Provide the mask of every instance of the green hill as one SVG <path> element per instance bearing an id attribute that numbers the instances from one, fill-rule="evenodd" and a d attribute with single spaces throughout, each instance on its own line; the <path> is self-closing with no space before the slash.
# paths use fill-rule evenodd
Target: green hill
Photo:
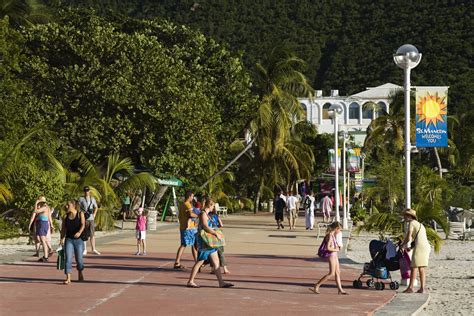
<path id="1" fill-rule="evenodd" d="M 66 0 L 61 3 L 66 5 L 95 8 L 99 14 L 107 14 L 112 11 L 135 17 L 146 18 L 162 17 L 180 24 L 186 24 L 229 45 L 232 50 L 244 52 L 244 60 L 250 69 L 268 49 L 278 43 L 287 42 L 308 64 L 307 74 L 317 89 L 339 89 L 343 94 L 356 92 L 367 87 L 387 82 L 402 83 L 402 72 L 393 64 L 392 55 L 401 44 L 412 43 L 425 55 L 420 65 L 413 73 L 413 83 L 419 85 L 447 85 L 451 87 L 450 96 L 451 101 L 450 108 L 454 106 L 468 109 L 473 95 L 474 76 L 473 71 L 474 13 L 472 1 L 416 1 L 386 0 L 378 1 L 360 0 L 354 1 L 342 0 L 322 1 L 300 0 L 214 0 L 210 1 L 174 0 L 155 1 L 151 0 L 104 0 L 100 1 L 84 0 Z"/>

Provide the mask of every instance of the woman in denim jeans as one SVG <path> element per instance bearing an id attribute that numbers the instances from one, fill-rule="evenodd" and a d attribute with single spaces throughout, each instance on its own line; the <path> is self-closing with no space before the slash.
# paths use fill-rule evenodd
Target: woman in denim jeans
<path id="1" fill-rule="evenodd" d="M 83 281 L 84 277 L 82 272 L 84 268 L 83 259 L 84 242 L 81 238 L 81 234 L 85 228 L 85 218 L 83 212 L 78 211 L 79 207 L 78 201 L 74 200 L 69 200 L 67 203 L 67 214 L 63 220 L 61 232 L 61 245 L 64 245 L 66 260 L 65 270 L 66 278 L 63 284 L 67 284 L 71 283 L 72 257 L 74 252 L 78 273 L 78 281 Z"/>

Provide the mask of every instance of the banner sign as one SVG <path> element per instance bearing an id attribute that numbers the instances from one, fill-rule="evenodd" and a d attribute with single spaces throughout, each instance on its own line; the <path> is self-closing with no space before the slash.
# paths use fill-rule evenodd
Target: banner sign
<path id="1" fill-rule="evenodd" d="M 416 87 L 416 147 L 448 147 L 447 120 L 447 97 L 448 87 Z"/>
<path id="2" fill-rule="evenodd" d="M 335 170 L 335 151 L 334 149 L 330 149 L 328 150 L 329 162 L 329 170 L 330 172 L 334 172 Z M 338 149 L 338 159 L 339 171 L 341 168 L 341 149 Z"/>
<path id="3" fill-rule="evenodd" d="M 354 172 L 358 172 L 360 169 L 359 163 L 360 159 L 360 153 L 358 156 L 354 149 L 350 149 L 347 151 L 348 159 L 348 171 L 353 173 Z"/>

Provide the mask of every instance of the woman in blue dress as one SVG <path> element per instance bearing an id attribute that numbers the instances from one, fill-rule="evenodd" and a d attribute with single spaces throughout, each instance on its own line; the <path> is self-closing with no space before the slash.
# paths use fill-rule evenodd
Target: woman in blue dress
<path id="1" fill-rule="evenodd" d="M 217 236 L 217 234 L 215 230 L 211 228 L 212 226 L 212 221 L 209 217 L 209 213 L 213 210 L 215 203 L 210 199 L 206 201 L 206 202 L 199 216 L 200 221 L 199 226 L 199 232 L 197 236 L 198 251 L 198 255 L 197 260 L 193 268 L 188 282 L 186 287 L 196 288 L 200 288 L 194 281 L 200 267 L 203 265 L 204 261 L 209 260 L 214 268 L 215 270 L 215 274 L 219 283 L 219 287 L 224 288 L 228 288 L 233 286 L 233 284 L 224 282 L 220 269 L 219 256 L 218 258 L 217 248 L 209 248 L 202 239 L 200 235 L 201 230 L 203 230 L 210 234 Z"/>

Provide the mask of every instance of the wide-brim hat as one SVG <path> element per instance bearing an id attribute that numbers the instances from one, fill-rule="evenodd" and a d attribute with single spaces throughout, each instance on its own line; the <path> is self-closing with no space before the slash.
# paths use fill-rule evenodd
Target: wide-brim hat
<path id="1" fill-rule="evenodd" d="M 406 209 L 404 213 L 403 214 L 403 215 L 407 215 L 411 216 L 415 219 L 417 219 L 416 211 L 412 209 Z"/>

